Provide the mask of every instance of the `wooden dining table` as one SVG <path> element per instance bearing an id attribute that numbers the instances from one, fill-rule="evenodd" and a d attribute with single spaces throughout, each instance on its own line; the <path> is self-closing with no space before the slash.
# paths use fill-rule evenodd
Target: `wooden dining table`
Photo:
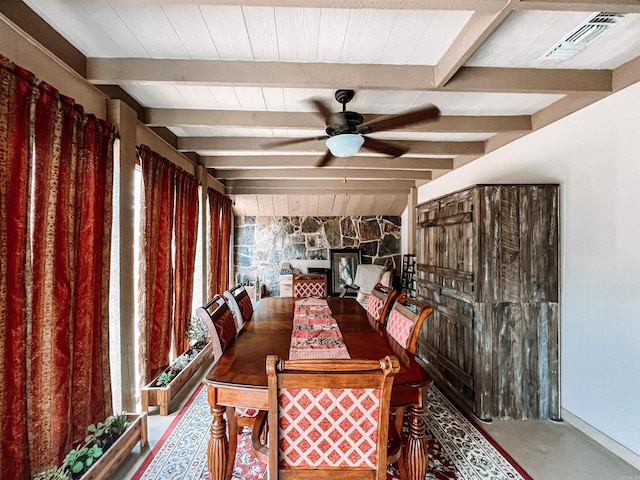
<path id="1" fill-rule="evenodd" d="M 268 411 L 268 390 L 265 363 L 267 355 L 274 354 L 281 358 L 289 358 L 295 299 L 283 297 L 269 297 L 261 300 L 251 318 L 209 372 L 203 381 L 207 388 L 212 417 L 208 450 L 208 468 L 211 480 L 231 479 L 237 443 L 235 428 L 235 407 L 248 407 Z M 427 442 L 425 436 L 426 429 L 423 418 L 428 389 L 434 380 L 419 366 L 412 354 L 408 353 L 387 334 L 383 326 L 368 317 L 366 310 L 353 298 L 336 298 L 327 298 L 332 317 L 336 319 L 351 358 L 356 359 L 379 359 L 389 355 L 397 355 L 401 367 L 394 380 L 391 402 L 392 406 L 406 406 L 409 417 L 404 455 L 408 479 L 413 480 L 424 480 L 427 467 Z M 230 421 L 227 429 L 225 411 Z"/>

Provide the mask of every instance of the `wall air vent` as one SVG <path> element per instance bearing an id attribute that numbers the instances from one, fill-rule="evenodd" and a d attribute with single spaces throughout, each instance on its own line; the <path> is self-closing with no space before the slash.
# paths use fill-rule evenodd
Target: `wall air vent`
<path id="1" fill-rule="evenodd" d="M 543 59 L 568 60 L 605 32 L 610 29 L 626 15 L 608 12 L 599 12 L 592 15 L 584 22 L 577 27 L 556 44 L 540 58 Z"/>

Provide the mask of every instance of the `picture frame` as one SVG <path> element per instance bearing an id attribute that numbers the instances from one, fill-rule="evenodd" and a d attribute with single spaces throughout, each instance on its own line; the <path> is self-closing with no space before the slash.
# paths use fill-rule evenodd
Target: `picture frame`
<path id="1" fill-rule="evenodd" d="M 331 273 L 330 280 L 330 294 L 336 296 L 341 294 L 344 290 L 344 285 L 354 285 L 355 277 L 357 267 L 361 262 L 361 249 L 347 248 L 342 249 L 330 249 L 330 269 Z"/>

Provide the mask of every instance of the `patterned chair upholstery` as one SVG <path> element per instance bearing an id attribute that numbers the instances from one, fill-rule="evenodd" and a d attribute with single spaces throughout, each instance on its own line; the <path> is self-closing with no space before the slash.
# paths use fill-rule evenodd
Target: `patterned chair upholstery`
<path id="1" fill-rule="evenodd" d="M 293 298 L 296 299 L 313 297 L 314 298 L 322 298 L 327 297 L 327 275 L 318 273 L 319 274 L 298 274 L 293 276 Z"/>
<path id="2" fill-rule="evenodd" d="M 433 308 L 428 306 L 421 302 L 411 298 L 404 294 L 400 294 L 396 300 L 389 314 L 386 327 L 388 334 L 405 349 L 415 355 L 418 339 L 422 325 L 426 318 L 433 312 Z"/>
<path id="3" fill-rule="evenodd" d="M 216 295 L 213 299 L 203 306 L 196 309 L 196 314 L 206 322 L 212 343 L 215 361 L 219 360 L 222 354 L 235 338 L 238 332 L 237 323 L 228 304 L 222 296 Z M 257 409 L 240 407 L 233 409 L 233 407 L 228 407 L 227 412 L 227 417 L 230 431 L 247 426 L 253 426 L 255 419 L 259 412 Z M 230 442 L 236 442 L 235 436 L 230 436 Z"/>
<path id="4" fill-rule="evenodd" d="M 268 424 L 278 428 L 268 428 L 268 461 L 270 478 L 291 478 L 301 474 L 305 478 L 336 478 L 340 475 L 358 474 L 357 478 L 386 479 L 387 449 L 389 426 L 389 409 L 393 378 L 400 368 L 397 356 L 386 357 L 378 361 L 366 360 L 278 360 L 276 356 L 268 355 L 266 364 L 269 390 Z M 266 415 L 261 413 L 262 425 L 266 424 Z"/>
<path id="5" fill-rule="evenodd" d="M 249 321 L 252 316 L 254 311 L 252 302 L 245 288 L 241 285 L 237 285 L 230 290 L 224 292 L 223 294 L 236 319 L 238 333 L 243 327 L 245 322 Z"/>
<path id="6" fill-rule="evenodd" d="M 395 299 L 399 292 L 378 282 L 374 287 L 366 305 L 366 309 L 369 317 L 375 321 L 380 323 L 383 325 L 386 323 L 389 312 Z"/>

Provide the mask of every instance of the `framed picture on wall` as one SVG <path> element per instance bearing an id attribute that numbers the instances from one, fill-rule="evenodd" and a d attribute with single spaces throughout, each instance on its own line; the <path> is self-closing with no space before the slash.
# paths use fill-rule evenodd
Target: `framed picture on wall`
<path id="1" fill-rule="evenodd" d="M 330 289 L 332 295 L 340 295 L 343 291 L 345 285 L 353 285 L 355 280 L 356 268 L 361 262 L 361 249 L 330 249 L 330 266 L 331 270 Z"/>

